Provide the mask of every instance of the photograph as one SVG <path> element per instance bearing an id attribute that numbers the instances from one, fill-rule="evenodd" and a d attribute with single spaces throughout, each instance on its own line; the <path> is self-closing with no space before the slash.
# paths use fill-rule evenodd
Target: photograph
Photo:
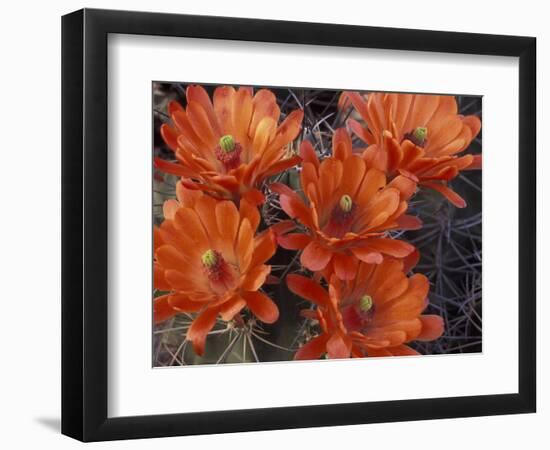
<path id="1" fill-rule="evenodd" d="M 541 1 L 527 0 L 497 8 L 488 2 L 464 0 L 453 8 L 441 1 L 358 2 L 353 0 L 160 2 L 136 0 L 39 1 L 6 2 L 2 15 L 3 157 L 4 315 L 0 450 L 110 448 L 115 450 L 196 447 L 202 450 L 333 450 L 346 445 L 401 450 L 549 449 L 550 393 L 542 384 L 550 375 L 550 327 L 544 326 L 550 294 L 550 239 L 544 231 L 550 223 L 550 182 L 544 175 L 550 161 L 539 113 L 550 110 L 550 69 L 550 27 Z"/>
<path id="2" fill-rule="evenodd" d="M 427 355 L 482 353 L 482 96 L 432 92 L 421 93 L 269 86 L 243 86 L 195 82 L 153 81 L 152 86 L 152 214 L 153 218 L 152 367 L 161 367 Z"/>

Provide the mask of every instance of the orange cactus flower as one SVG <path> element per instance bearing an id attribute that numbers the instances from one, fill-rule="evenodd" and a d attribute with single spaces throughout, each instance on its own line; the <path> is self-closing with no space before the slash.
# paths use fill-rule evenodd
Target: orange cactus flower
<path id="1" fill-rule="evenodd" d="M 404 261 L 386 258 L 380 265 L 361 263 L 357 266 L 356 276 L 353 281 L 340 281 L 335 275 L 330 278 L 328 292 L 315 281 L 300 275 L 292 274 L 287 277 L 287 284 L 290 290 L 299 296 L 312 302 L 317 306 L 316 310 L 305 310 L 302 315 L 318 320 L 322 333 L 303 345 L 295 355 L 295 359 L 317 359 L 326 353 L 330 359 L 371 356 L 395 356 L 414 355 L 419 353 L 405 344 L 411 341 L 431 341 L 440 337 L 444 328 L 443 322 L 440 316 L 422 314 L 428 303 L 429 282 L 423 274 L 415 274 L 409 277 L 405 274 Z"/>
<path id="2" fill-rule="evenodd" d="M 481 123 L 476 115 L 462 116 L 457 113 L 457 103 L 454 96 L 375 93 L 369 93 L 366 99 L 357 92 L 346 92 L 343 96 L 345 102 L 350 101 L 366 123 L 365 127 L 354 119 L 348 119 L 348 125 L 357 136 L 368 145 L 363 156 L 369 164 L 384 171 L 390 176 L 400 173 L 419 181 L 419 184 L 438 191 L 459 208 L 466 206 L 465 201 L 448 186 L 447 182 L 457 176 L 461 170 L 480 168 L 482 156 L 469 154 L 458 157 L 470 144 L 480 131 Z"/>
<path id="3" fill-rule="evenodd" d="M 199 191 L 186 189 L 181 182 L 177 184 L 177 200 L 168 200 L 164 205 L 165 221 L 154 230 L 154 287 L 168 293 L 154 299 L 154 321 L 161 322 L 180 312 L 193 313 L 197 315 L 187 333 L 187 339 L 192 342 L 196 353 L 203 354 L 206 336 L 215 324 L 218 317 L 228 322 L 246 306 L 257 318 L 266 323 L 275 323 L 279 314 L 276 304 L 259 290 L 270 273 L 271 267 L 265 263 L 276 251 L 275 237 L 270 229 L 256 236 L 260 218 L 258 209 L 243 199 L 238 210 L 233 201 L 217 200 Z"/>
<path id="4" fill-rule="evenodd" d="M 242 87 L 237 90 L 229 86 L 218 87 L 214 92 L 212 101 L 204 88 L 200 86 L 189 86 L 186 91 L 187 107 L 171 101 L 168 108 L 173 125 L 163 124 L 160 131 L 165 142 L 174 152 L 178 163 L 173 163 L 157 158 L 155 164 L 162 171 L 186 178 L 185 182 L 187 187 L 206 191 L 219 198 L 236 200 L 243 196 L 255 203 L 261 202 L 264 198 L 258 188 L 263 180 L 297 164 L 301 158 L 292 155 L 288 146 L 298 135 L 303 117 L 303 110 L 292 111 L 279 125 L 280 113 L 274 93 L 265 89 L 259 90 L 254 96 L 251 89 Z"/>
<path id="5" fill-rule="evenodd" d="M 293 222 L 286 221 L 276 226 L 279 244 L 286 249 L 302 249 L 301 260 L 302 265 L 312 271 L 321 271 L 331 267 L 340 279 L 352 279 L 355 275 L 359 260 L 371 263 L 381 263 L 383 254 L 399 258 L 405 257 L 415 250 L 413 246 L 405 242 L 387 237 L 388 230 L 418 228 L 421 222 L 415 217 L 406 215 L 407 199 L 415 192 L 416 184 L 407 177 L 399 176 L 388 184 L 384 173 L 376 168 L 369 168 L 362 156 L 353 153 L 351 138 L 345 129 L 340 129 L 335 132 L 333 140 L 333 155 L 320 162 L 311 144 L 306 141 L 302 143 L 301 154 L 303 161 L 301 175 L 301 185 L 305 199 L 285 185 L 275 183 L 270 186 L 272 190 L 280 194 L 280 203 L 283 211 L 306 228 L 305 232 L 289 233 L 294 227 Z"/>

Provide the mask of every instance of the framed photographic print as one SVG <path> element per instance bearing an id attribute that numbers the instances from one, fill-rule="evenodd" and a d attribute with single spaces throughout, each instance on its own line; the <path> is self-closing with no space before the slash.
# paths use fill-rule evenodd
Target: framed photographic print
<path id="1" fill-rule="evenodd" d="M 137 438 L 535 412 L 536 395 L 535 300 L 535 38 L 523 37 L 85 9 L 62 17 L 63 186 L 62 433 L 84 441 Z"/>

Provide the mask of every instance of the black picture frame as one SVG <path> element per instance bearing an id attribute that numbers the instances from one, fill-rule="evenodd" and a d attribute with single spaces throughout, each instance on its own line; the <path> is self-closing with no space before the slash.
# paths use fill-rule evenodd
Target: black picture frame
<path id="1" fill-rule="evenodd" d="M 447 32 L 233 18 L 84 9 L 62 17 L 62 433 L 83 441 L 91 441 L 341 425 L 536 412 L 536 73 L 536 38 L 528 37 Z M 108 246 L 107 209 L 107 38 L 109 33 L 248 41 L 489 55 L 515 56 L 519 58 L 519 318 L 519 393 L 458 397 L 322 405 L 111 418 L 107 416 L 108 383 L 107 294 Z"/>

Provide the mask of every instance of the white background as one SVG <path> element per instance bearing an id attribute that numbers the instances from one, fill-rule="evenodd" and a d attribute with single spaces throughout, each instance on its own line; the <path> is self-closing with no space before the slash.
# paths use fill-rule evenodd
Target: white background
<path id="1" fill-rule="evenodd" d="M 517 345 L 517 297 L 509 294 L 517 291 L 517 220 L 518 111 L 509 104 L 518 105 L 518 60 L 514 58 L 303 46 L 119 35 L 110 37 L 109 46 L 109 253 L 109 417 L 302 405 L 509 393 L 518 392 Z M 300 86 L 306 81 L 311 88 L 338 88 L 474 94 L 483 94 L 483 316 L 483 354 L 381 359 L 194 367 L 151 370 L 151 263 L 151 169 L 151 80 L 178 80 L 190 80 L 263 85 Z M 328 380 L 347 380 L 336 389 L 326 389 Z M 208 386 L 209 391 L 182 389 L 182 383 L 188 386 Z M 502 238 L 507 240 L 508 258 L 502 258 Z M 244 396 L 226 395 L 227 385 Z M 232 67 L 229 73 L 220 74 L 218 67 Z M 326 69 L 332 67 L 353 68 L 347 71 Z M 502 273 L 507 273 L 507 283 L 502 283 Z M 370 384 L 361 389 L 367 378 Z M 502 223 L 509 224 L 504 232 Z"/>
<path id="2" fill-rule="evenodd" d="M 3 219 L 2 224 L 2 299 L 5 305 L 0 335 L 2 346 L 2 379 L 0 383 L 1 426 L 0 441 L 6 448 L 71 448 L 81 445 L 59 435 L 60 317 L 60 35 L 60 15 L 83 6 L 225 15 L 463 31 L 534 35 L 538 37 L 538 70 L 539 230 L 548 219 L 548 207 L 543 209 L 542 196 L 547 197 L 550 183 L 542 178 L 543 169 L 549 167 L 550 159 L 541 152 L 548 140 L 543 133 L 543 109 L 550 106 L 548 91 L 542 91 L 550 80 L 550 44 L 543 2 L 493 2 L 465 1 L 454 3 L 394 0 L 391 4 L 346 1 L 272 2 L 217 1 L 188 3 L 157 0 L 153 3 L 139 0 L 102 2 L 89 0 L 86 4 L 78 2 L 34 3 L 22 1 L 5 5 L 0 20 L 2 54 L 2 121 L 2 190 Z M 482 418 L 239 434 L 100 444 L 94 446 L 102 448 L 149 448 L 154 445 L 176 448 L 195 445 L 204 448 L 270 448 L 312 446 L 326 448 L 348 444 L 367 446 L 462 449 L 468 446 L 475 448 L 548 448 L 547 424 L 550 419 L 550 390 L 539 382 L 539 414 L 533 415 Z M 550 372 L 548 350 L 550 331 L 541 328 L 550 310 L 543 301 L 539 302 L 539 380 L 548 379 Z M 548 238 L 539 233 L 539 300 L 543 299 L 550 288 L 548 277 L 543 277 L 549 266 L 542 254 L 550 249 Z"/>

